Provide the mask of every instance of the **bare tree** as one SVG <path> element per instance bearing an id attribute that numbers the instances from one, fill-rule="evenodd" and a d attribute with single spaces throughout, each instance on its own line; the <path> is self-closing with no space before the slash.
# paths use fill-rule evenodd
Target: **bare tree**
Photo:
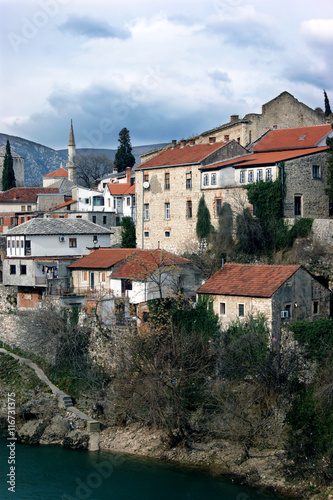
<path id="1" fill-rule="evenodd" d="M 76 159 L 77 167 L 77 179 L 81 182 L 84 187 L 91 188 L 95 187 L 99 178 L 112 170 L 113 166 L 113 161 L 106 155 L 78 155 Z"/>

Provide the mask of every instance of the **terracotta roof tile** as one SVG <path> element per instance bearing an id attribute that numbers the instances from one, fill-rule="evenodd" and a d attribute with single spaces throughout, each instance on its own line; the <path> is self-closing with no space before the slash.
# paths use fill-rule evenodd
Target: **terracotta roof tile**
<path id="1" fill-rule="evenodd" d="M 14 187 L 0 194 L 0 202 L 36 202 L 38 194 L 55 194 L 59 193 L 59 189 L 52 187 L 48 188 L 36 187 Z"/>
<path id="2" fill-rule="evenodd" d="M 162 250 L 139 250 L 130 258 L 116 271 L 112 274 L 112 278 L 119 278 L 137 280 L 144 280 L 160 267 L 168 266 L 168 267 L 190 264 L 189 260 L 166 251 Z"/>
<path id="3" fill-rule="evenodd" d="M 286 266 L 278 265 L 260 265 L 238 264 L 227 263 L 220 269 L 195 292 L 201 294 L 224 295 L 241 296 L 269 298 L 302 266 L 298 265 L 290 265 Z"/>
<path id="4" fill-rule="evenodd" d="M 65 168 L 61 167 L 60 168 L 54 171 L 43 176 L 44 177 L 48 178 L 49 177 L 68 177 L 68 172 Z"/>
<path id="5" fill-rule="evenodd" d="M 139 250 L 135 249 L 109 248 L 100 248 L 95 250 L 88 255 L 82 258 L 68 267 L 72 269 L 107 269 L 128 258 Z"/>
<path id="6" fill-rule="evenodd" d="M 201 168 L 201 170 L 211 170 L 228 166 L 232 166 L 235 168 L 241 168 L 259 165 L 274 165 L 275 163 L 313 154 L 325 151 L 327 150 L 327 146 L 323 147 L 320 147 L 304 149 L 297 149 L 281 151 L 257 152 L 251 154 L 206 166 Z"/>
<path id="7" fill-rule="evenodd" d="M 126 195 L 135 194 L 135 184 L 132 185 L 123 183 L 108 183 L 108 188 L 109 190 L 111 195 Z"/>
<path id="8" fill-rule="evenodd" d="M 287 129 L 282 129 L 272 130 L 265 135 L 252 149 L 254 151 L 289 149 L 299 148 L 302 149 L 310 147 L 314 147 L 332 130 L 331 125 L 322 125 L 310 127 L 302 127 Z"/>
<path id="9" fill-rule="evenodd" d="M 216 151 L 224 147 L 227 143 L 216 142 L 212 144 L 200 144 L 192 146 L 179 147 L 171 148 L 164 150 L 155 156 L 135 168 L 135 170 L 146 169 L 164 166 L 173 166 L 200 163 Z"/>

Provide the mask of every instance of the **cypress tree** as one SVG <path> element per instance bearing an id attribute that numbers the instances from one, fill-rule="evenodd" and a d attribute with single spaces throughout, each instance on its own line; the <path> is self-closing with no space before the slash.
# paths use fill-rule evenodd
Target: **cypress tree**
<path id="1" fill-rule="evenodd" d="M 327 117 L 332 113 L 329 100 L 327 94 L 325 90 L 323 91 L 324 93 L 325 111 L 325 116 Z"/>
<path id="2" fill-rule="evenodd" d="M 130 217 L 123 217 L 121 224 L 122 228 L 122 232 L 121 236 L 122 236 L 121 244 L 122 248 L 136 248 L 136 232 L 135 225 L 133 221 Z"/>
<path id="3" fill-rule="evenodd" d="M 123 128 L 120 132 L 118 141 L 120 143 L 117 150 L 115 157 L 114 165 L 118 170 L 118 172 L 124 171 L 128 167 L 132 168 L 135 163 L 135 158 L 132 153 L 132 149 L 129 132 L 127 128 Z"/>
<path id="4" fill-rule="evenodd" d="M 15 177 L 13 166 L 13 160 L 10 148 L 10 144 L 8 140 L 7 141 L 6 146 L 6 150 L 4 159 L 2 177 L 2 191 L 6 191 L 16 186 L 16 182 Z"/>
<path id="5" fill-rule="evenodd" d="M 203 195 L 200 199 L 198 208 L 197 217 L 196 232 L 199 239 L 201 243 L 201 248 L 202 250 L 204 245 L 212 229 L 210 214 Z"/>

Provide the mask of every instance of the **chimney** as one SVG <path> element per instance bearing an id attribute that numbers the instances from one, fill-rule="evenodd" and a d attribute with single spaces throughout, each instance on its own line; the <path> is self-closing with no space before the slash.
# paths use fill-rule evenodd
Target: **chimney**
<path id="1" fill-rule="evenodd" d="M 173 150 L 176 146 L 177 142 L 177 140 L 172 140 L 172 148 Z"/>
<path id="2" fill-rule="evenodd" d="M 117 167 L 113 167 L 113 173 L 118 173 L 118 168 Z"/>
<path id="3" fill-rule="evenodd" d="M 231 115 L 230 118 L 230 122 L 235 122 L 239 120 L 239 115 Z"/>
<path id="4" fill-rule="evenodd" d="M 216 141 L 216 137 L 209 137 L 209 144 L 214 144 Z"/>
<path id="5" fill-rule="evenodd" d="M 180 147 L 183 148 L 184 148 L 186 144 L 186 140 L 182 139 L 180 142 Z"/>
<path id="6" fill-rule="evenodd" d="M 195 139 L 190 139 L 189 144 L 190 146 L 194 146 L 195 144 Z"/>
<path id="7" fill-rule="evenodd" d="M 131 167 L 127 167 L 126 170 L 126 183 L 129 184 L 131 183 Z"/>
<path id="8" fill-rule="evenodd" d="M 13 199 L 16 200 L 16 191 L 14 191 L 13 194 Z"/>

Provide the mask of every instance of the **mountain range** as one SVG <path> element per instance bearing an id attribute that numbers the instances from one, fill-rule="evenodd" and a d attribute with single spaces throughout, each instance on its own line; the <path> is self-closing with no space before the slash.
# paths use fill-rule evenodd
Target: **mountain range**
<path id="1" fill-rule="evenodd" d="M 24 158 L 25 186 L 35 186 L 37 187 L 42 185 L 42 177 L 46 174 L 58 169 L 62 163 L 65 168 L 68 157 L 68 149 L 55 150 L 46 146 L 30 141 L 26 139 L 10 135 L 0 133 L 0 146 L 5 145 L 8 139 L 12 151 Z M 115 156 L 117 149 L 76 149 L 76 155 L 86 154 L 93 155 L 105 155 L 113 160 Z M 140 155 L 148 151 L 164 146 L 166 143 L 137 146 L 132 147 L 132 152 L 136 160 L 136 164 L 140 164 Z"/>

